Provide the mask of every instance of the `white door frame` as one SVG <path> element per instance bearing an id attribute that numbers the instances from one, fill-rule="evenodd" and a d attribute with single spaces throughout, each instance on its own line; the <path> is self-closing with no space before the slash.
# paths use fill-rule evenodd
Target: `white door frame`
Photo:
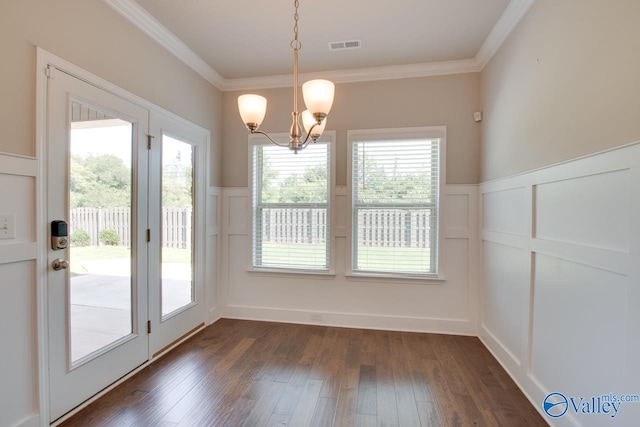
<path id="1" fill-rule="evenodd" d="M 49 405 L 49 356 L 48 352 L 47 279 L 48 262 L 46 244 L 48 234 L 45 210 L 47 193 L 46 177 L 47 173 L 47 111 L 48 89 L 46 70 L 49 64 L 111 93 L 149 110 L 151 114 L 158 113 L 170 116 L 183 123 L 190 123 L 172 113 L 157 106 L 65 60 L 38 47 L 36 61 L 36 105 L 35 118 L 36 154 L 38 161 L 38 168 L 36 182 L 36 231 L 37 253 L 36 268 L 38 368 L 39 425 L 44 426 L 49 425 L 50 410 Z M 69 417 L 158 359 L 153 358 L 78 407 L 61 419 L 58 423 Z M 204 141 L 202 155 L 206 159 L 203 172 L 204 178 L 203 185 L 208 187 L 210 132 L 193 124 L 189 124 L 202 131 Z M 206 324 L 211 323 L 204 309 L 202 321 Z M 197 247 L 202 250 L 201 259 L 206 259 L 204 252 L 206 245 L 202 244 Z M 203 300 L 207 302 L 209 293 L 205 285 Z M 204 218 L 208 217 L 204 205 L 200 214 Z M 207 234 L 204 228 L 200 233 Z"/>

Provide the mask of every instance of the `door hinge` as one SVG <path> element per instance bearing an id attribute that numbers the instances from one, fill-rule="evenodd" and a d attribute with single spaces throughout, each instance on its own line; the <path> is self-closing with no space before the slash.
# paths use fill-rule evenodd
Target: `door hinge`
<path id="1" fill-rule="evenodd" d="M 45 68 L 44 73 L 45 71 L 45 76 L 48 78 L 53 78 L 52 73 L 52 68 L 50 64 L 48 64 Z"/>
<path id="2" fill-rule="evenodd" d="M 147 135 L 148 139 L 148 150 L 151 150 L 152 141 L 154 137 L 153 135 Z"/>
<path id="3" fill-rule="evenodd" d="M 151 235 L 150 229 L 147 229 L 146 234 L 146 241 L 150 243 Z"/>
<path id="4" fill-rule="evenodd" d="M 147 333 L 150 334 L 151 332 L 151 322 L 152 321 L 148 320 L 147 325 Z"/>

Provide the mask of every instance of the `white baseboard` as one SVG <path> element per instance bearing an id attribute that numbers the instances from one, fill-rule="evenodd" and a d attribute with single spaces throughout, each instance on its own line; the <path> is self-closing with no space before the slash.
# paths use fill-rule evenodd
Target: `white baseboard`
<path id="1" fill-rule="evenodd" d="M 412 332 L 478 336 L 475 322 L 464 319 L 451 319 L 410 317 L 328 312 L 315 312 L 278 308 L 271 308 L 247 306 L 227 305 L 223 317 L 225 318 L 315 325 L 324 326 Z"/>
<path id="2" fill-rule="evenodd" d="M 208 314 L 207 321 L 207 325 L 214 323 L 221 318 L 222 318 L 223 311 L 221 307 L 217 306 L 210 309 Z"/>
<path id="3" fill-rule="evenodd" d="M 530 384 L 531 381 L 524 385 L 514 373 L 515 371 L 512 366 L 504 363 L 505 355 L 509 356 L 511 362 L 515 359 L 513 357 L 509 352 L 504 350 L 503 346 L 490 333 L 486 334 L 484 333 L 489 331 L 482 327 L 482 331 L 478 337 L 484 346 L 492 355 L 517 386 L 534 408 L 551 427 L 555 426 L 550 418 L 546 415 L 542 409 L 541 400 L 536 399 L 531 395 L 531 391 L 535 390 L 537 394 L 541 393 L 538 386 L 534 387 Z"/>
<path id="4" fill-rule="evenodd" d="M 494 333 L 489 330 L 485 325 L 481 324 L 479 327 L 479 331 L 478 336 L 486 347 L 490 350 L 503 365 L 507 366 L 508 370 L 515 373 L 521 369 L 521 361 L 496 337 Z"/>
<path id="5" fill-rule="evenodd" d="M 34 414 L 24 419 L 13 425 L 13 427 L 39 427 L 40 425 L 40 414 Z"/>

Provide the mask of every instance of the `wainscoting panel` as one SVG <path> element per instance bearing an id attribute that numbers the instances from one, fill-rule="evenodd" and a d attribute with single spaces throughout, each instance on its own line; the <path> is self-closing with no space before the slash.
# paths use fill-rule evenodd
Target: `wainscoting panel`
<path id="1" fill-rule="evenodd" d="M 207 229 L 206 252 L 206 278 L 205 291 L 208 313 L 207 322 L 214 322 L 220 318 L 222 313 L 221 297 L 219 293 L 220 274 L 217 261 L 220 250 L 220 232 L 222 220 L 222 205 L 220 202 L 222 198 L 222 191 L 220 187 L 209 187 L 207 194 Z"/>
<path id="2" fill-rule="evenodd" d="M 535 229 L 537 238 L 552 240 L 620 251 L 629 251 L 630 198 L 629 200 L 631 172 L 627 169 L 536 185 L 536 216 Z"/>
<path id="3" fill-rule="evenodd" d="M 230 234 L 247 234 L 249 225 L 249 213 L 248 209 L 250 201 L 246 192 L 238 192 L 236 188 L 230 192 L 227 190 L 224 206 L 226 210 L 226 220 L 225 225 L 226 231 Z"/>
<path id="4" fill-rule="evenodd" d="M 396 330 L 422 331 L 477 335 L 477 294 L 476 283 L 478 263 L 477 185 L 451 185 L 446 187 L 443 215 L 443 249 L 445 281 L 427 281 L 374 277 L 355 277 L 347 275 L 348 231 L 350 219 L 345 216 L 347 199 L 346 187 L 337 187 L 333 203 L 332 270 L 329 274 L 279 273 L 251 271 L 250 231 L 247 226 L 250 213 L 249 192 L 247 188 L 227 188 L 223 190 L 223 203 L 225 210 L 223 245 L 222 256 L 223 260 L 224 294 L 226 298 L 224 317 Z"/>
<path id="5" fill-rule="evenodd" d="M 0 264 L 31 260 L 37 257 L 35 242 L 36 242 L 36 211 L 35 207 L 36 177 L 32 163 L 36 163 L 35 159 L 17 157 L 0 154 L 0 165 L 7 169 L 0 169 L 0 186 L 3 196 L 0 202 L 0 214 L 12 216 L 14 225 L 14 238 L 8 239 L 0 239 Z"/>
<path id="6" fill-rule="evenodd" d="M 470 209 L 469 208 L 470 199 L 468 194 L 447 194 L 446 203 L 443 210 L 443 215 L 446 220 L 446 225 L 448 229 L 452 229 L 469 230 L 471 227 Z"/>
<path id="7" fill-rule="evenodd" d="M 37 159 L 0 153 L 0 187 L 3 196 L 0 200 L 0 214 L 11 215 L 15 221 L 15 238 L 0 240 L 0 321 L 0 341 L 5 346 L 11 346 L 11 351 L 0 351 L 0 375 L 4 390 L 11 393 L 3 395 L 0 413 L 0 425 L 15 426 L 32 426 L 38 423 L 38 403 L 37 399 L 38 367 L 36 339 L 37 334 L 36 293 L 36 261 L 38 248 L 36 241 L 36 193 Z"/>
<path id="8" fill-rule="evenodd" d="M 529 301 L 529 277 L 528 273 L 529 253 L 522 249 L 488 241 L 483 241 L 483 251 L 485 262 L 485 286 L 483 294 L 483 306 L 481 323 L 509 357 L 511 363 L 519 366 L 525 350 L 522 346 L 522 338 L 526 333 L 526 319 L 521 315 L 528 309 Z"/>
<path id="9" fill-rule="evenodd" d="M 3 409 L 0 413 L 0 425 L 21 425 L 13 414 L 30 414 L 37 413 L 37 402 L 34 398 L 34 387 L 37 382 L 37 372 L 36 343 L 34 338 L 37 327 L 34 303 L 36 299 L 35 260 L 0 264 L 0 293 L 2 297 L 0 305 L 0 321 L 3 326 L 0 330 L 0 337 L 3 343 L 12 347 L 11 351 L 3 351 L 0 357 L 0 374 L 4 387 L 11 386 L 11 393 L 3 396 L 2 405 Z"/>
<path id="10" fill-rule="evenodd" d="M 602 426 L 611 421 L 624 426 L 636 425 L 640 419 L 640 403 L 622 403 L 613 421 L 610 413 L 587 414 L 585 405 L 572 406 L 582 397 L 593 407 L 592 398 L 623 394 L 640 395 L 640 337 L 638 333 L 640 298 L 640 227 L 637 223 L 640 208 L 640 143 L 627 146 L 527 173 L 482 184 L 480 190 L 482 221 L 481 267 L 482 273 L 479 335 L 549 423 L 555 426 Z M 562 393 L 569 401 L 566 414 L 554 418 L 545 413 L 543 402 L 549 393 Z"/>
<path id="11" fill-rule="evenodd" d="M 624 390 L 625 355 L 624 350 L 627 331 L 629 327 L 626 303 L 628 296 L 629 278 L 619 274 L 549 256 L 537 254 L 535 260 L 534 318 L 536 322 L 532 338 L 532 349 L 531 372 L 536 381 L 575 396 L 582 395 L 594 396 L 610 392 L 602 390 Z M 553 370 L 547 369 L 564 361 L 563 369 Z M 606 361 L 615 359 L 615 363 L 606 363 L 606 369 L 597 369 Z"/>
<path id="12" fill-rule="evenodd" d="M 483 206 L 483 230 L 520 235 L 526 233 L 528 225 L 526 219 L 526 209 L 528 204 L 526 188 L 511 188 L 504 190 L 500 190 L 488 193 L 484 193 L 482 197 L 484 201 Z"/>

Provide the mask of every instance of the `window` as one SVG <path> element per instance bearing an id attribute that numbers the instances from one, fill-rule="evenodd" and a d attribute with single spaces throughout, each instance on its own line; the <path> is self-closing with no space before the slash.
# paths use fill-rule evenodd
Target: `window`
<path id="1" fill-rule="evenodd" d="M 440 189 L 444 172 L 443 163 L 446 131 L 444 127 L 395 129 L 348 132 L 351 151 L 351 212 L 352 216 L 351 245 L 351 266 L 354 273 L 364 273 L 402 275 L 437 276 L 439 272 L 439 203 Z"/>
<path id="2" fill-rule="evenodd" d="M 252 221 L 253 241 L 252 255 L 254 268 L 298 269 L 309 270 L 330 270 L 330 236 L 331 142 L 333 136 L 331 132 L 326 132 L 321 139 L 296 154 L 286 148 L 273 145 L 259 135 L 249 136 L 252 153 Z M 283 136 L 276 139 L 286 143 L 288 136 Z"/>

